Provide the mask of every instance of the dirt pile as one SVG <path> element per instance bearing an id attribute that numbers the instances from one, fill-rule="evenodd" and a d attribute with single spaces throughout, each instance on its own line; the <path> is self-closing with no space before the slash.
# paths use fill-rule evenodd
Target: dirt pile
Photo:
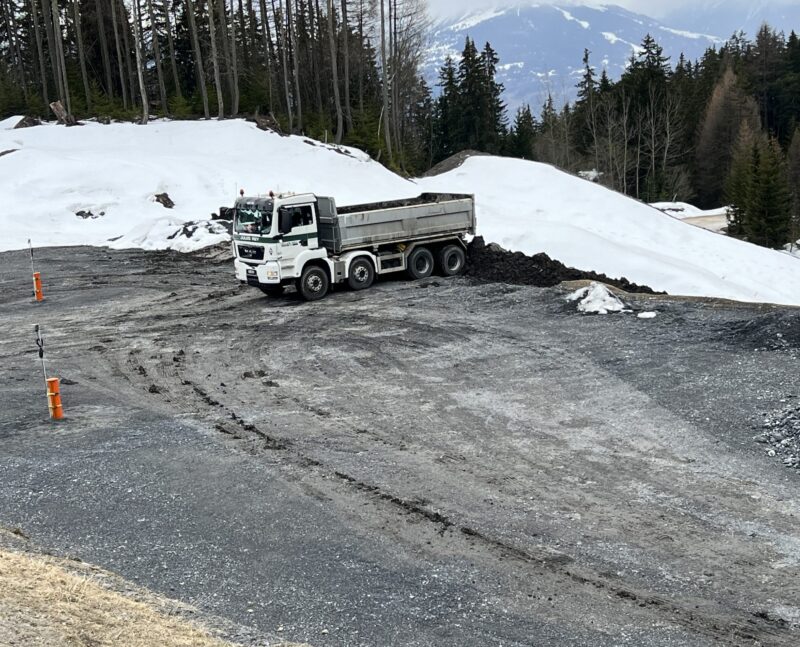
<path id="1" fill-rule="evenodd" d="M 757 442 L 768 445 L 767 454 L 772 457 L 778 457 L 786 467 L 792 467 L 800 470 L 800 406 L 794 405 L 776 413 L 766 415 L 763 425 L 763 431 L 754 438 Z"/>
<path id="2" fill-rule="evenodd" d="M 755 349 L 766 350 L 800 349 L 800 311 L 777 311 L 765 314 L 761 316 L 734 323 L 723 328 L 722 333 L 726 340 Z"/>
<path id="3" fill-rule="evenodd" d="M 614 286 L 631 293 L 657 294 L 653 289 L 630 282 L 626 278 L 612 279 L 605 275 L 571 268 L 543 253 L 528 256 L 521 252 L 510 252 L 494 244 L 486 245 L 482 237 L 476 236 L 468 246 L 467 274 L 473 277 L 492 281 L 541 287 L 551 287 L 565 281 L 582 280 L 592 280 Z"/>

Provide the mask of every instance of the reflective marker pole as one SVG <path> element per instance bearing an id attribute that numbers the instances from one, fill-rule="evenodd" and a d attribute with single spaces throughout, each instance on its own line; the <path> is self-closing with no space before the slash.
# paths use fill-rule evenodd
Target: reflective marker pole
<path id="1" fill-rule="evenodd" d="M 36 336 L 36 342 L 38 349 L 38 354 L 41 361 L 43 376 L 46 386 L 47 384 L 47 377 L 45 361 L 44 354 L 44 343 L 43 338 L 41 335 L 40 328 L 39 324 L 35 324 L 34 328 Z"/>

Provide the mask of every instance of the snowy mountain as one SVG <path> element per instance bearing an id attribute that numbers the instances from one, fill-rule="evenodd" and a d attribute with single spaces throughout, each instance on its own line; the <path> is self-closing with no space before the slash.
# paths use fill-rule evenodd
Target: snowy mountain
<path id="1" fill-rule="evenodd" d="M 479 48 L 488 40 L 500 57 L 499 78 L 506 88 L 505 99 L 512 112 L 522 103 L 529 103 L 537 109 L 543 104 L 549 91 L 558 102 L 574 98 L 576 84 L 581 74 L 584 48 L 590 49 L 592 63 L 598 71 L 604 67 L 612 78 L 618 78 L 631 56 L 637 52 L 644 36 L 649 33 L 662 45 L 666 54 L 676 60 L 682 51 L 690 59 L 698 58 L 710 45 L 721 43 L 728 34 L 711 26 L 699 31 L 689 31 L 616 6 L 568 4 L 560 5 L 545 4 L 485 10 L 469 13 L 458 19 L 442 22 L 434 27 L 424 66 L 425 77 L 435 86 L 439 70 L 447 55 L 458 57 L 467 36 L 475 40 Z"/>
<path id="2" fill-rule="evenodd" d="M 754 37 L 761 25 L 765 22 L 774 28 L 787 34 L 794 30 L 800 33 L 800 3 L 792 2 L 771 2 L 767 0 L 713 0 L 711 1 L 690 3 L 684 6 L 682 5 L 668 12 L 663 20 L 687 30 L 707 30 L 713 24 L 713 30 L 726 38 L 737 32 L 742 31 L 750 38 Z"/>
<path id="3" fill-rule="evenodd" d="M 174 122 L 159 120 L 145 126 L 123 123 L 67 128 L 50 124 L 24 129 L 12 129 L 18 118 L 0 121 L 0 202 L 0 251 L 26 248 L 29 237 L 36 246 L 89 244 L 102 246 L 189 250 L 228 239 L 208 218 L 220 205 L 231 205 L 240 187 L 252 194 L 276 191 L 307 191 L 334 196 L 340 205 L 415 196 L 425 190 L 475 194 L 479 234 L 511 250 L 529 253 L 543 252 L 571 266 L 625 278 L 670 293 L 800 305 L 800 259 L 700 229 L 625 196 L 543 164 L 491 156 L 471 157 L 461 166 L 439 176 L 410 181 L 396 175 L 358 150 L 330 146 L 299 136 L 285 137 L 262 131 L 244 120 Z M 176 204 L 168 210 L 154 200 L 155 194 L 166 192 Z"/>

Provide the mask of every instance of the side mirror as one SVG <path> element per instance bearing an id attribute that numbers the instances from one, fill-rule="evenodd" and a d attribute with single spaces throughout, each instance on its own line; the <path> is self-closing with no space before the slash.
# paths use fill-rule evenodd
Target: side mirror
<path id="1" fill-rule="evenodd" d="M 292 228 L 292 213 L 290 210 L 282 208 L 279 212 L 278 230 L 280 234 L 284 234 L 290 232 Z"/>

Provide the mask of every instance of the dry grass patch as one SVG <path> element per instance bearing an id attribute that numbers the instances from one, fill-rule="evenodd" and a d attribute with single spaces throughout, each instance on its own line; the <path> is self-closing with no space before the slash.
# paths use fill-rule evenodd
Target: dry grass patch
<path id="1" fill-rule="evenodd" d="M 193 624 L 182 617 L 168 614 L 177 610 L 190 608 L 126 585 L 124 580 L 98 568 L 62 559 L 0 549 L 0 646 L 49 647 L 103 647 L 108 646 L 143 647 L 230 647 L 234 645 L 216 637 L 208 630 Z M 133 594 L 123 594 L 115 590 L 121 586 Z"/>

